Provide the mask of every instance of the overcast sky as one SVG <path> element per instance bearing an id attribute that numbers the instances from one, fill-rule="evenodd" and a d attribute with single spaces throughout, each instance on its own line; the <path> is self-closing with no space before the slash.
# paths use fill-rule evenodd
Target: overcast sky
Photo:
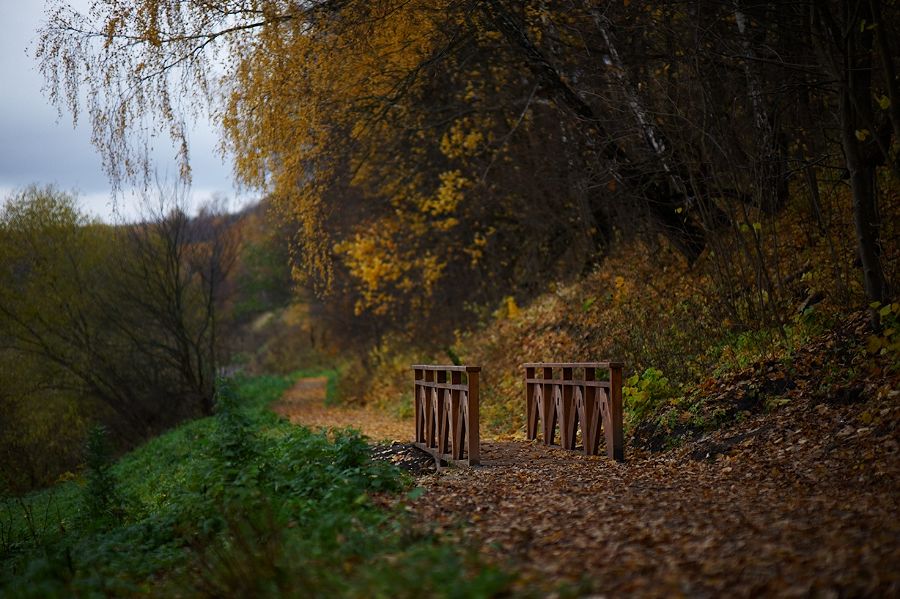
<path id="1" fill-rule="evenodd" d="M 77 128 L 73 128 L 70 114 L 66 111 L 59 120 L 56 110 L 41 93 L 42 80 L 34 60 L 26 53 L 43 19 L 43 0 L 0 0 L 0 162 L 0 199 L 6 198 L 10 190 L 32 184 L 53 184 L 64 190 L 76 192 L 85 211 L 107 220 L 113 219 L 110 185 L 101 167 L 100 157 L 90 142 L 90 128 L 84 117 Z M 230 164 L 224 164 L 216 151 L 218 138 L 207 122 L 197 123 L 190 138 L 190 147 L 193 178 L 192 198 L 194 205 L 216 192 L 229 197 L 233 209 L 251 200 L 245 191 L 240 198 L 234 187 Z M 156 162 L 157 173 L 178 173 L 174 160 L 175 150 L 167 147 L 158 152 L 163 158 Z M 118 201 L 119 213 L 126 218 L 136 213 L 132 200 Z M 73 0 L 69 3 L 78 8 L 87 6 L 90 0 Z"/>

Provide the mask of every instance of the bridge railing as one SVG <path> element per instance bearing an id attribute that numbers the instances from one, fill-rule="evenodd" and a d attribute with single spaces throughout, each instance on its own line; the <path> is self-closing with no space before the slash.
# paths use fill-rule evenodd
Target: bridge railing
<path id="1" fill-rule="evenodd" d="M 479 394 L 479 378 L 481 367 L 475 366 L 430 365 L 413 365 L 414 376 L 415 428 L 415 444 L 435 456 L 436 460 L 463 461 L 477 466 L 480 462 Z"/>
<path id="2" fill-rule="evenodd" d="M 554 444 L 557 425 L 560 432 L 560 446 L 572 450 L 576 449 L 578 428 L 581 428 L 583 449 L 586 455 L 597 455 L 601 431 L 605 434 L 606 455 L 618 461 L 624 461 L 623 407 L 622 402 L 622 382 L 623 362 L 546 363 L 524 363 L 526 392 L 527 438 L 536 440 L 540 431 L 546 445 Z"/>

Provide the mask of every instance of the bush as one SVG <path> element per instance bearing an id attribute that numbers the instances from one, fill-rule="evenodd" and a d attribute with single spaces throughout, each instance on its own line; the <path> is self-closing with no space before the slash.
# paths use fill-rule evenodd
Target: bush
<path id="1" fill-rule="evenodd" d="M 626 429 L 632 430 L 640 423 L 659 410 L 660 407 L 677 395 L 678 391 L 660 371 L 652 367 L 646 369 L 641 375 L 636 374 L 626 379 L 623 385 L 623 403 Z"/>
<path id="2" fill-rule="evenodd" d="M 84 492 L 83 496 L 84 512 L 85 516 L 95 523 L 104 524 L 110 521 L 120 521 L 123 516 L 123 502 L 120 494 L 118 482 L 111 469 L 111 452 L 107 430 L 99 425 L 92 428 L 88 434 L 85 463 L 86 467 Z"/>
<path id="3" fill-rule="evenodd" d="M 870 307 L 877 312 L 880 320 L 881 328 L 878 333 L 869 336 L 866 345 L 867 351 L 871 354 L 880 356 L 887 360 L 887 370 L 892 371 L 900 370 L 900 303 L 882 304 L 875 302 Z"/>

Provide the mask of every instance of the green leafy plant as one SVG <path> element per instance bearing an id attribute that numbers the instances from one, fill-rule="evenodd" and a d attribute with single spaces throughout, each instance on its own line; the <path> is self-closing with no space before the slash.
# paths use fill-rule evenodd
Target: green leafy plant
<path id="1" fill-rule="evenodd" d="M 623 398 L 626 426 L 631 429 L 653 414 L 664 404 L 677 395 L 677 390 L 663 374 L 660 370 L 650 367 L 640 374 L 634 374 L 626 380 L 623 386 Z"/>
<path id="2" fill-rule="evenodd" d="M 248 416 L 239 407 L 236 396 L 226 381 L 220 379 L 217 383 L 216 397 L 217 401 L 216 411 L 217 429 L 217 443 L 221 465 L 222 482 L 230 488 L 254 482 L 244 478 L 255 474 L 247 466 L 253 463 L 258 456 L 255 437 Z"/>
<path id="3" fill-rule="evenodd" d="M 112 521 L 120 521 L 125 517 L 124 502 L 121 495 L 118 482 L 111 468 L 112 464 L 111 451 L 108 432 L 105 427 L 97 425 L 90 430 L 87 438 L 85 462 L 86 467 L 83 500 L 84 514 L 94 522 L 105 523 Z"/>
<path id="4" fill-rule="evenodd" d="M 869 306 L 878 312 L 881 324 L 881 329 L 878 333 L 869 336 L 866 343 L 866 349 L 870 354 L 888 357 L 891 362 L 888 366 L 888 370 L 897 370 L 900 365 L 897 360 L 900 356 L 900 303 L 882 304 L 875 302 Z"/>

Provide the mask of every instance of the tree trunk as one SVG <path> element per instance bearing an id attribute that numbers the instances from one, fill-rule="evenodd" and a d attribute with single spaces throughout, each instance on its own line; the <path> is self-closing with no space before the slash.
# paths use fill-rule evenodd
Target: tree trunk
<path id="1" fill-rule="evenodd" d="M 742 62 L 751 106 L 759 142 L 758 147 L 759 155 L 756 161 L 756 193 L 758 206 L 770 215 L 781 210 L 787 201 L 788 192 L 783 144 L 779 140 L 769 108 L 764 103 L 765 95 L 761 78 L 754 70 L 753 62 L 757 57 L 748 28 L 750 22 L 739 0 L 733 0 L 733 14 L 744 56 Z"/>
<path id="2" fill-rule="evenodd" d="M 480 3 L 481 13 L 496 30 L 501 33 L 509 44 L 520 52 L 526 65 L 560 109 L 575 116 L 586 145 L 605 161 L 605 167 L 622 190 L 633 198 L 644 200 L 653 221 L 672 244 L 691 263 L 695 262 L 706 245 L 706 232 L 684 214 L 684 196 L 673 188 L 668 177 L 642 171 L 637 167 L 612 134 L 603 127 L 595 111 L 577 92 L 551 61 L 537 46 L 530 37 L 524 24 L 499 0 Z"/>
<path id="3" fill-rule="evenodd" d="M 873 35 L 871 30 L 858 27 L 856 22 L 872 22 L 869 2 L 865 0 L 857 4 L 855 12 L 848 6 L 843 7 L 847 16 L 845 22 L 853 15 L 853 19 L 844 43 L 844 70 L 842 79 L 840 105 L 842 144 L 849 173 L 853 197 L 853 211 L 859 256 L 862 265 L 865 291 L 870 302 L 884 302 L 887 296 L 886 282 L 881 263 L 880 238 L 880 224 L 876 204 L 875 171 L 881 157 L 875 138 L 877 133 L 869 129 L 874 121 L 872 102 L 872 77 Z M 877 326 L 877 317 L 873 310 L 873 325 Z"/>

